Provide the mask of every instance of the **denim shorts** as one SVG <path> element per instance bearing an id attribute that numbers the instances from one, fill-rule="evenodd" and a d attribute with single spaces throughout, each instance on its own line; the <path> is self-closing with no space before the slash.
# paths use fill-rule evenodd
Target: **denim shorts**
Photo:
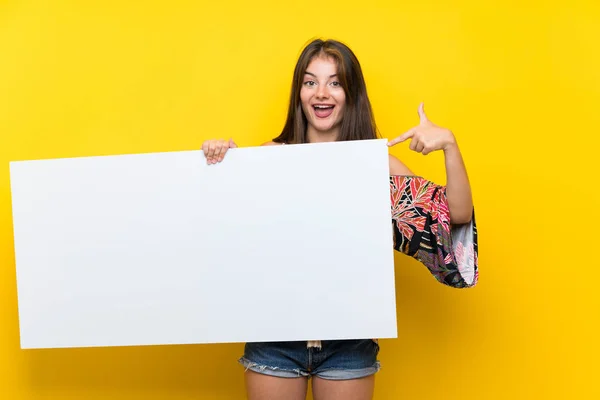
<path id="1" fill-rule="evenodd" d="M 244 354 L 239 361 L 248 370 L 263 374 L 285 378 L 308 377 L 315 376 L 323 379 L 336 380 L 342 380 L 362 378 L 372 375 L 379 371 L 381 365 L 377 359 L 379 351 L 379 345 L 374 341 L 369 339 L 365 340 L 340 340 L 322 341 L 322 348 L 308 347 L 306 341 L 292 342 L 272 342 L 246 343 Z"/>

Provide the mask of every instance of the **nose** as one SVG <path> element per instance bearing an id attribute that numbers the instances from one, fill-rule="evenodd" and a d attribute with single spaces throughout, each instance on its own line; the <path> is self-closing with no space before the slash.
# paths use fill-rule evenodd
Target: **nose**
<path id="1" fill-rule="evenodd" d="M 319 85 L 317 88 L 316 97 L 319 99 L 329 98 L 329 93 L 328 89 L 326 85 Z"/>

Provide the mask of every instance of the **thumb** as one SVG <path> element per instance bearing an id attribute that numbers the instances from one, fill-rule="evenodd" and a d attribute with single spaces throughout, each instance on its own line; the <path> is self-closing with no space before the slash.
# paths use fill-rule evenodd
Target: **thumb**
<path id="1" fill-rule="evenodd" d="M 238 147 L 235 143 L 232 138 L 230 138 L 229 143 L 229 148 L 236 148 Z"/>
<path id="2" fill-rule="evenodd" d="M 424 110 L 424 104 L 425 103 L 421 102 L 418 108 L 418 113 L 420 121 L 421 124 L 425 123 L 429 121 Z"/>

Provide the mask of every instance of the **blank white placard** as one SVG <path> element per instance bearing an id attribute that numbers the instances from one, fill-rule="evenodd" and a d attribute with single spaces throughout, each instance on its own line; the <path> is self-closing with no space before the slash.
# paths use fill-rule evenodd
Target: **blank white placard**
<path id="1" fill-rule="evenodd" d="M 21 344 L 22 348 L 45 348 L 209 343 L 397 337 L 392 228 L 391 221 L 388 153 L 385 139 L 364 141 L 243 148 L 231 149 L 221 164 L 207 165 L 202 151 L 190 151 L 12 162 L 10 166 Z"/>

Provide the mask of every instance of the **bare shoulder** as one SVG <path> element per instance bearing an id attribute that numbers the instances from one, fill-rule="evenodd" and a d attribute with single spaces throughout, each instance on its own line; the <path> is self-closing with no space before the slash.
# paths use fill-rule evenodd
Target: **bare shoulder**
<path id="1" fill-rule="evenodd" d="M 397 158 L 394 156 L 390 154 L 389 157 L 390 175 L 414 175 L 412 171 L 402 162 Z"/>
<path id="2" fill-rule="evenodd" d="M 283 145 L 283 143 L 279 143 L 271 141 L 267 142 L 266 142 L 261 145 L 262 146 L 270 146 L 279 145 Z"/>

